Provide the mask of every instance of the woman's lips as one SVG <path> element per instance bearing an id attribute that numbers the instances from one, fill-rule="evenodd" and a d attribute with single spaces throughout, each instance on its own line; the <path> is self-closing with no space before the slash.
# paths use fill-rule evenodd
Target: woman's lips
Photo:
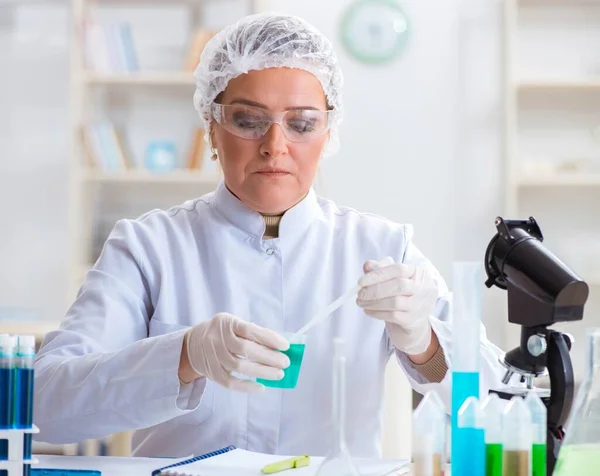
<path id="1" fill-rule="evenodd" d="M 286 171 L 278 169 L 262 169 L 264 170 L 260 170 L 256 173 L 266 176 L 273 177 L 288 175 L 290 173 Z"/>

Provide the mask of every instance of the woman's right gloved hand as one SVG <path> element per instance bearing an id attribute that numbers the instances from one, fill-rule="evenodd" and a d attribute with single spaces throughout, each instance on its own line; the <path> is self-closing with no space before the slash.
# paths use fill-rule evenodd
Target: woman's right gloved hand
<path id="1" fill-rule="evenodd" d="M 189 330 L 186 334 L 187 355 L 190 366 L 200 376 L 206 377 L 229 389 L 250 393 L 264 391 L 264 386 L 254 382 L 242 380 L 232 376 L 233 371 L 253 378 L 261 378 L 271 380 L 280 380 L 284 375 L 283 369 L 290 365 L 289 357 L 277 350 L 286 351 L 290 346 L 285 338 L 273 331 L 245 321 L 228 313 L 219 313 L 209 321 L 198 324 Z"/>

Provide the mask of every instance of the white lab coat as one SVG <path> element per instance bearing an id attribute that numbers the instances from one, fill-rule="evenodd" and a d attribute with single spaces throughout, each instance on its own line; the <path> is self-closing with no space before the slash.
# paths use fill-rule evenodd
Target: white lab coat
<path id="1" fill-rule="evenodd" d="M 434 269 L 411 241 L 412 227 L 346 208 L 340 208 L 312 192 L 282 217 L 278 239 L 262 239 L 265 226 L 262 216 L 246 207 L 221 183 L 215 192 L 166 211 L 153 211 L 135 220 L 121 220 L 117 224 L 59 329 L 48 334 L 36 359 L 35 423 L 40 427 L 39 441 L 66 443 L 132 429 L 135 456 L 181 456 L 206 452 L 231 444 L 241 448 L 268 453 L 323 455 L 331 444 L 332 337 L 341 335 L 347 343 L 347 440 L 353 456 L 380 456 L 381 448 L 384 369 L 393 351 L 382 322 L 367 316 L 353 301 L 343 305 L 332 317 L 309 332 L 305 356 L 296 390 L 269 389 L 261 394 L 236 393 L 203 378 L 180 388 L 177 372 L 184 330 L 221 312 L 230 313 L 281 333 L 297 331 L 310 317 L 358 282 L 365 260 L 391 258 Z M 436 271 L 440 300 L 430 321 L 449 360 L 452 351 L 446 284 Z M 483 336 L 481 347 L 481 392 L 499 384 L 502 371 L 497 359 L 501 351 Z M 450 394 L 450 371 L 441 383 L 430 383 L 414 369 L 404 353 L 396 351 L 397 358 L 415 391 L 437 390 L 448 405 Z"/>

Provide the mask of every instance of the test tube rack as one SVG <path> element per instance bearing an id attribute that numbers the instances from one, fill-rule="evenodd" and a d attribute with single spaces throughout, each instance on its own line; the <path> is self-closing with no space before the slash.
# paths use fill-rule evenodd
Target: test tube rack
<path id="1" fill-rule="evenodd" d="M 24 465 L 29 465 L 38 463 L 37 459 L 33 458 L 25 460 L 24 455 L 25 435 L 39 433 L 39 429 L 34 424 L 31 428 L 7 429 L 0 429 L 0 441 L 4 440 L 8 441 L 8 460 L 0 460 L 0 473 L 7 470 L 8 476 L 25 476 L 25 472 Z"/>

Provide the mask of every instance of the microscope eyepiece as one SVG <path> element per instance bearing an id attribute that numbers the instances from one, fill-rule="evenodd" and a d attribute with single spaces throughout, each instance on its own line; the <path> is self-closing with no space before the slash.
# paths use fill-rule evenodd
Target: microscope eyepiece
<path id="1" fill-rule="evenodd" d="M 583 319 L 583 309 L 589 294 L 588 285 L 542 244 L 543 238 L 539 225 L 532 216 L 527 220 L 508 220 L 498 217 L 495 221 L 497 232 L 486 249 L 485 266 L 487 277 L 486 287 L 497 286 L 508 291 L 509 313 L 509 321 L 524 326 L 547 326 L 557 322 L 575 321 Z"/>

